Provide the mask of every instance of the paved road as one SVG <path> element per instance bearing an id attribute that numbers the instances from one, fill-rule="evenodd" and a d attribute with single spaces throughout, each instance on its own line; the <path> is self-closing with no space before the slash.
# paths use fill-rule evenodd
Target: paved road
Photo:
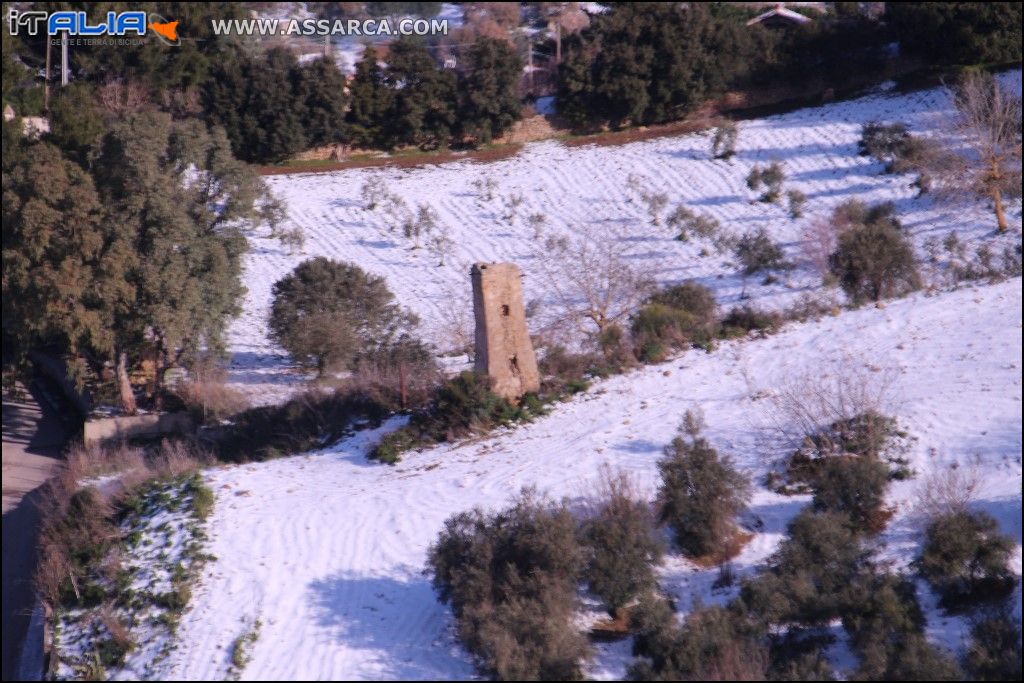
<path id="1" fill-rule="evenodd" d="M 36 559 L 36 529 L 38 521 L 37 502 L 41 492 L 38 488 L 50 475 L 59 463 L 67 429 L 60 416 L 62 407 L 42 382 L 33 381 L 24 399 L 17 401 L 3 399 L 2 487 L 2 670 L 3 680 L 19 680 L 21 648 L 28 630 L 31 612 L 35 602 L 31 581 Z"/>

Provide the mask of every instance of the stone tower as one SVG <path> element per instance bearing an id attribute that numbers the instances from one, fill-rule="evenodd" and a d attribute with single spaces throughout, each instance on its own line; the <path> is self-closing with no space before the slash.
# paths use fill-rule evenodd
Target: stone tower
<path id="1" fill-rule="evenodd" d="M 475 328 L 475 372 L 489 376 L 492 391 L 509 400 L 516 400 L 525 393 L 539 391 L 540 382 L 536 359 L 527 329 L 519 268 L 512 263 L 478 263 L 473 265 L 471 272 L 474 298 Z"/>

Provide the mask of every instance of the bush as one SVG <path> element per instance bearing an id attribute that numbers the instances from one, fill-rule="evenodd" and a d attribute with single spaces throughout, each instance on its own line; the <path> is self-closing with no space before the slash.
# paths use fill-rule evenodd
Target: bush
<path id="1" fill-rule="evenodd" d="M 589 387 L 589 379 L 598 371 L 603 359 L 593 354 L 570 353 L 564 347 L 555 345 L 547 348 L 539 363 L 539 368 L 542 379 L 542 390 L 545 394 L 556 395 L 564 395 L 577 393 Z M 621 328 L 615 327 L 615 334 L 621 335 Z M 606 340 L 611 348 L 612 340 Z"/>
<path id="2" fill-rule="evenodd" d="M 858 150 L 860 155 L 871 157 L 884 164 L 887 172 L 892 172 L 895 160 L 901 156 L 905 145 L 911 137 L 907 125 L 900 122 L 887 125 L 877 121 L 871 121 L 862 125 L 861 138 L 858 142 Z"/>
<path id="3" fill-rule="evenodd" d="M 883 529 L 888 517 L 883 509 L 889 478 L 888 467 L 878 459 L 853 456 L 826 457 L 813 482 L 814 494 L 812 504 L 814 510 L 832 512 L 846 515 L 854 531 L 867 531 L 875 534 Z"/>
<path id="4" fill-rule="evenodd" d="M 1022 679 L 1022 643 L 1020 622 L 1008 606 L 1001 606 L 995 609 L 987 610 L 974 619 L 971 628 L 971 637 L 963 658 L 963 665 L 970 680 L 993 681 L 1013 681 Z"/>
<path id="5" fill-rule="evenodd" d="M 658 463 L 662 481 L 659 491 L 660 519 L 672 527 L 676 543 L 686 556 L 697 557 L 723 552 L 736 532 L 736 516 L 746 509 L 751 487 L 747 476 L 735 469 L 730 458 L 719 454 L 699 433 L 696 428 L 690 428 L 689 439 L 680 433 L 666 449 L 664 457 Z"/>
<path id="6" fill-rule="evenodd" d="M 227 374 L 223 368 L 200 362 L 190 370 L 188 379 L 177 384 L 174 391 L 189 411 L 200 424 L 216 424 L 250 407 L 248 397 L 242 392 L 226 384 Z"/>
<path id="7" fill-rule="evenodd" d="M 842 615 L 847 599 L 847 591 L 860 574 L 867 555 L 858 536 L 850 527 L 848 517 L 836 513 L 805 510 L 792 520 L 787 528 L 789 536 L 768 560 L 766 571 L 741 583 L 741 599 L 746 607 L 766 624 L 796 624 L 811 627 L 824 626 Z"/>
<path id="8" fill-rule="evenodd" d="M 717 326 L 715 318 L 716 305 L 713 294 L 707 288 L 691 281 L 661 291 L 650 297 L 647 304 L 632 318 L 632 332 L 639 360 L 647 362 L 658 362 L 664 359 L 670 350 L 681 348 L 689 344 L 707 344 L 713 339 Z"/>
<path id="9" fill-rule="evenodd" d="M 450 605 L 458 621 L 459 638 L 476 659 L 482 671 L 501 680 L 572 680 L 580 677 L 579 665 L 587 652 L 586 642 L 571 623 L 576 603 L 576 585 L 584 559 L 577 542 L 575 521 L 564 505 L 556 505 L 525 489 L 508 509 L 487 515 L 479 509 L 449 517 L 438 539 L 429 549 L 427 572 L 441 601 Z"/>
<path id="10" fill-rule="evenodd" d="M 880 207 L 865 210 L 860 206 L 847 204 L 837 208 L 834 219 L 848 222 L 851 226 L 839 235 L 836 251 L 829 257 L 829 269 L 850 299 L 857 303 L 867 300 L 878 301 L 885 298 L 904 295 L 919 288 L 921 284 L 912 247 L 898 229 L 898 223 Z"/>
<path id="11" fill-rule="evenodd" d="M 744 277 L 774 271 L 783 271 L 792 269 L 792 264 L 785 260 L 784 254 L 780 247 L 771 240 L 764 228 L 760 228 L 756 231 L 747 233 L 740 238 L 734 249 L 734 253 L 740 264 Z"/>
<path id="12" fill-rule="evenodd" d="M 807 196 L 800 190 L 790 190 L 787 194 L 789 209 L 789 214 L 792 219 L 798 219 L 802 217 L 807 200 Z"/>
<path id="13" fill-rule="evenodd" d="M 591 592 L 600 597 L 613 615 L 637 596 L 651 591 L 657 584 L 653 566 L 660 561 L 664 549 L 654 530 L 654 519 L 649 504 L 637 497 L 631 482 L 626 475 L 612 476 L 606 474 L 602 486 L 601 497 L 593 514 L 582 523 L 581 539 L 587 558 L 584 576 Z"/>
<path id="14" fill-rule="evenodd" d="M 726 338 L 745 336 L 753 331 L 764 333 L 772 333 L 778 330 L 782 323 L 782 316 L 775 312 L 759 310 L 747 304 L 739 307 L 733 307 L 721 322 L 721 337 Z"/>
<path id="15" fill-rule="evenodd" d="M 942 605 L 949 609 L 957 610 L 981 601 L 1000 600 L 1010 593 L 1016 585 L 1016 578 L 1007 565 L 1015 546 L 1013 538 L 1000 532 L 997 521 L 987 513 L 967 510 L 936 517 L 927 525 L 922 553 L 917 562 L 920 572 L 940 594 Z"/>
<path id="16" fill-rule="evenodd" d="M 915 585 L 906 578 L 894 575 L 884 574 L 867 577 L 852 587 L 842 619 L 844 628 L 849 635 L 849 644 L 860 660 L 853 678 L 861 680 L 961 680 L 962 676 L 954 660 L 929 643 L 924 635 L 925 617 L 917 600 Z"/>
<path id="17" fill-rule="evenodd" d="M 756 191 L 763 187 L 763 191 L 759 198 L 760 202 L 773 203 L 778 202 L 781 197 L 783 183 L 785 179 L 785 173 L 781 165 L 777 162 L 773 162 L 763 169 L 759 165 L 755 165 L 747 177 L 747 185 L 749 189 Z"/>
<path id="18" fill-rule="evenodd" d="M 629 680 L 765 680 L 768 664 L 768 654 L 763 631 L 752 625 L 741 611 L 728 607 L 695 607 L 681 627 L 677 626 L 671 606 L 662 599 L 647 599 L 640 604 L 633 616 L 631 625 L 635 634 L 634 655 L 640 657 L 628 669 Z"/>
<path id="19" fill-rule="evenodd" d="M 273 302 L 269 319 L 270 336 L 293 356 L 297 362 L 314 366 L 321 376 L 328 370 L 348 369 L 360 358 L 387 355 L 388 350 L 401 339 L 408 339 L 417 322 L 416 317 L 400 308 L 382 278 L 370 275 L 357 266 L 321 257 L 317 257 L 303 262 L 273 286 Z"/>

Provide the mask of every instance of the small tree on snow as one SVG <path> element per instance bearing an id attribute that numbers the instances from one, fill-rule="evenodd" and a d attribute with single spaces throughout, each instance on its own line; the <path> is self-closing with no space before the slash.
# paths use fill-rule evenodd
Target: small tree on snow
<path id="1" fill-rule="evenodd" d="M 738 136 L 738 128 L 734 122 L 728 120 L 724 121 L 716 128 L 712 142 L 712 154 L 715 159 L 720 159 L 729 160 L 735 153 L 735 148 Z"/>
<path id="2" fill-rule="evenodd" d="M 748 188 L 754 191 L 764 188 L 758 201 L 769 203 L 777 203 L 781 197 L 783 183 L 785 179 L 785 173 L 781 165 L 777 162 L 773 162 L 763 169 L 756 164 L 749 174 L 746 181 Z"/>
<path id="3" fill-rule="evenodd" d="M 361 194 L 366 210 L 374 210 L 386 200 L 389 198 L 390 194 L 386 182 L 379 176 L 371 176 L 364 184 L 361 189 Z"/>

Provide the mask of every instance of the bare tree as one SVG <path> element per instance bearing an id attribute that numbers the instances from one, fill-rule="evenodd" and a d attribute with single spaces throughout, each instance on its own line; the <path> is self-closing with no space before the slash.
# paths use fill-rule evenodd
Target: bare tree
<path id="1" fill-rule="evenodd" d="M 620 324 L 636 311 L 653 290 L 653 283 L 642 268 L 632 261 L 623 241 L 612 228 L 591 226 L 585 231 L 580 229 L 571 237 L 549 237 L 541 247 L 538 262 L 542 283 L 557 309 L 559 316 L 574 323 L 577 328 L 595 338 L 613 325 Z"/>
<path id="2" fill-rule="evenodd" d="M 991 74 L 975 73 L 967 76 L 950 92 L 957 114 L 950 125 L 946 153 L 933 155 L 928 160 L 932 174 L 946 193 L 959 194 L 965 190 L 992 200 L 999 231 L 1004 233 L 1008 228 L 1004 207 L 1004 195 L 1019 197 L 1021 192 L 1021 122 L 1021 97 L 1003 87 Z M 962 144 L 967 146 L 966 154 L 961 148 Z"/>

